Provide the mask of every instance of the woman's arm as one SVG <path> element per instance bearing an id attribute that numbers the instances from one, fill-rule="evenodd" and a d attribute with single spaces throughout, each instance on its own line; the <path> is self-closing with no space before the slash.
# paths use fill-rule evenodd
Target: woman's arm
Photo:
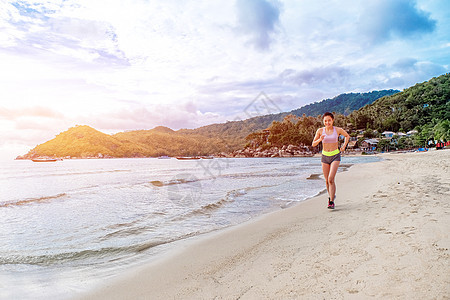
<path id="1" fill-rule="evenodd" d="M 346 148 L 348 143 L 349 143 L 350 138 L 349 134 L 344 130 L 345 129 L 339 128 L 338 133 L 339 134 L 344 136 L 345 138 L 344 143 L 341 147 L 340 150 L 341 152 L 345 151 Z"/>
<path id="2" fill-rule="evenodd" d="M 315 147 L 325 138 L 325 135 L 321 134 L 322 130 L 322 128 L 319 128 L 316 132 L 313 142 L 312 141 L 312 146 Z"/>

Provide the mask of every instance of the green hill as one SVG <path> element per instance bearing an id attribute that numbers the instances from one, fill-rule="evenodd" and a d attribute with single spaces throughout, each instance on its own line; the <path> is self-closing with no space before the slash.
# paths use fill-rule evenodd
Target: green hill
<path id="1" fill-rule="evenodd" d="M 83 158 L 92 157 L 145 157 L 165 155 L 181 156 L 188 155 L 204 155 L 219 152 L 225 150 L 226 148 L 222 140 L 196 135 L 183 135 L 165 127 L 158 127 L 151 130 L 144 130 L 123 132 L 112 135 L 105 134 L 90 127 L 85 125 L 82 126 L 78 125 L 58 134 L 55 138 L 37 146 L 21 158 L 28 159 L 40 156 L 63 157 L 79 157 Z"/>
<path id="2" fill-rule="evenodd" d="M 413 137 L 409 137 L 406 143 L 406 138 L 400 139 L 398 144 L 394 145 L 395 148 L 401 148 L 403 144 L 407 148 L 414 146 L 422 146 L 429 141 L 439 140 L 446 141 L 450 140 L 450 74 L 445 74 L 414 86 L 393 95 L 382 97 L 347 116 L 343 114 L 336 114 L 335 122 L 336 126 L 345 127 L 351 134 L 354 129 L 366 129 L 367 134 L 381 137 L 382 131 L 407 132 L 414 129 L 419 132 Z M 278 147 L 291 144 L 296 145 L 301 144 L 310 145 L 316 129 L 322 126 L 321 116 L 313 117 L 289 115 L 281 121 L 274 121 L 266 131 L 256 131 L 246 137 L 247 146 L 254 148 L 260 147 L 267 148 L 274 146 Z M 378 134 L 373 134 L 373 129 L 377 130 Z M 356 131 L 353 136 L 357 135 Z"/>
<path id="3" fill-rule="evenodd" d="M 221 124 L 214 124 L 205 126 L 195 129 L 187 130 L 189 129 L 180 130 L 179 133 L 188 134 L 200 135 L 208 137 L 220 137 L 225 140 L 228 145 L 233 149 L 244 146 L 244 138 L 253 132 L 267 128 L 275 121 L 282 121 L 286 116 L 291 115 L 300 117 L 304 115 L 316 117 L 328 111 L 346 115 L 355 110 L 357 110 L 366 105 L 373 102 L 379 98 L 397 93 L 399 90 L 389 90 L 375 91 L 364 93 L 354 93 L 342 94 L 331 99 L 327 99 L 307 105 L 293 111 L 275 114 L 271 114 L 255 117 L 240 121 L 234 121 Z"/>
<path id="4" fill-rule="evenodd" d="M 425 82 L 417 84 L 401 92 L 391 96 L 381 98 L 370 104 L 350 114 L 350 121 L 358 128 L 368 128 L 376 129 L 380 132 L 387 130 L 396 132 L 401 131 L 408 131 L 414 129 L 420 130 L 424 126 L 428 126 L 435 125 L 441 122 L 450 120 L 450 74 L 448 73 L 431 79 Z"/>
<path id="5" fill-rule="evenodd" d="M 380 98 L 385 96 L 389 96 L 397 93 L 401 91 L 391 89 L 391 90 L 374 91 L 366 93 L 350 93 L 342 94 L 331 99 L 326 99 L 319 102 L 312 103 L 295 110 L 291 111 L 290 113 L 297 116 L 301 116 L 304 114 L 307 116 L 314 116 L 321 115 L 327 111 L 332 112 L 339 114 L 347 115 L 354 111 L 359 109 L 364 106 L 371 103 Z"/>
<path id="6" fill-rule="evenodd" d="M 109 135 L 103 133 L 85 125 L 81 126 L 77 125 L 57 135 L 55 138 L 37 146 L 28 153 L 24 158 L 31 158 L 37 156 L 49 156 L 64 157 L 68 156 L 75 157 L 82 157 L 97 156 L 100 154 L 103 156 L 113 156 L 117 157 L 132 156 L 143 151 L 143 149 L 137 145 L 127 144 Z"/>
<path id="7" fill-rule="evenodd" d="M 220 139 L 212 137 L 208 137 L 196 134 L 187 135 L 178 131 L 174 131 L 166 127 L 164 130 L 161 126 L 150 130 L 141 130 L 118 133 L 112 136 L 121 142 L 132 145 L 136 145 L 146 150 L 140 153 L 144 156 L 159 156 L 163 155 L 176 156 L 185 156 L 206 155 L 227 150 L 224 141 Z"/>

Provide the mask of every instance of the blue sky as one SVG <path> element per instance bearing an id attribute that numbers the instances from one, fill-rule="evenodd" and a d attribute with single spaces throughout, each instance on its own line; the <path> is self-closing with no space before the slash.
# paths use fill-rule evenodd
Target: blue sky
<path id="1" fill-rule="evenodd" d="M 370 0 L 366 1 L 334 0 L 325 1 L 307 0 L 168 1 L 118 0 L 12 1 L 0 0 L 0 156 L 23 154 L 36 145 L 77 124 L 86 124 L 107 133 L 137 129 L 150 129 L 161 124 L 175 129 L 196 127 L 245 117 L 242 112 L 262 91 L 283 111 L 288 111 L 319 100 L 347 92 L 363 92 L 382 89 L 402 89 L 450 71 L 450 7 L 446 0 Z"/>

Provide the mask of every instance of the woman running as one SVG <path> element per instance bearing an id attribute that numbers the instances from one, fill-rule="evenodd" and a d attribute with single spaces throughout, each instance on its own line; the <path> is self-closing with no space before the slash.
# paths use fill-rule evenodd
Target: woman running
<path id="1" fill-rule="evenodd" d="M 326 182 L 327 191 L 329 196 L 328 201 L 328 209 L 334 209 L 335 205 L 334 203 L 336 195 L 335 175 L 336 175 L 341 159 L 340 153 L 344 151 L 349 141 L 350 137 L 348 133 L 341 128 L 333 126 L 334 116 L 331 112 L 326 112 L 323 116 L 323 122 L 326 127 L 319 128 L 316 133 L 312 145 L 313 147 L 317 146 L 321 141 L 323 146 L 322 159 L 321 158 L 323 172 Z M 339 146 L 338 139 L 339 135 L 344 135 L 345 140 L 339 151 Z"/>

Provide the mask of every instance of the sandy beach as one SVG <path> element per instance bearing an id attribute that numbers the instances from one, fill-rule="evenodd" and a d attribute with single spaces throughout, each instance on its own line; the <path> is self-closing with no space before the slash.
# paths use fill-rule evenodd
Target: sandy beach
<path id="1" fill-rule="evenodd" d="M 450 241 L 448 227 L 450 223 L 450 149 L 423 153 L 385 154 L 381 162 L 351 166 L 348 172 L 339 173 L 336 179 L 337 187 L 336 210 L 326 209 L 327 195 L 323 194 L 292 207 L 265 215 L 246 223 L 216 232 L 181 241 L 176 250 L 155 261 L 120 275 L 84 295 L 80 299 L 363 299 L 367 298 L 386 299 L 450 299 Z"/>

